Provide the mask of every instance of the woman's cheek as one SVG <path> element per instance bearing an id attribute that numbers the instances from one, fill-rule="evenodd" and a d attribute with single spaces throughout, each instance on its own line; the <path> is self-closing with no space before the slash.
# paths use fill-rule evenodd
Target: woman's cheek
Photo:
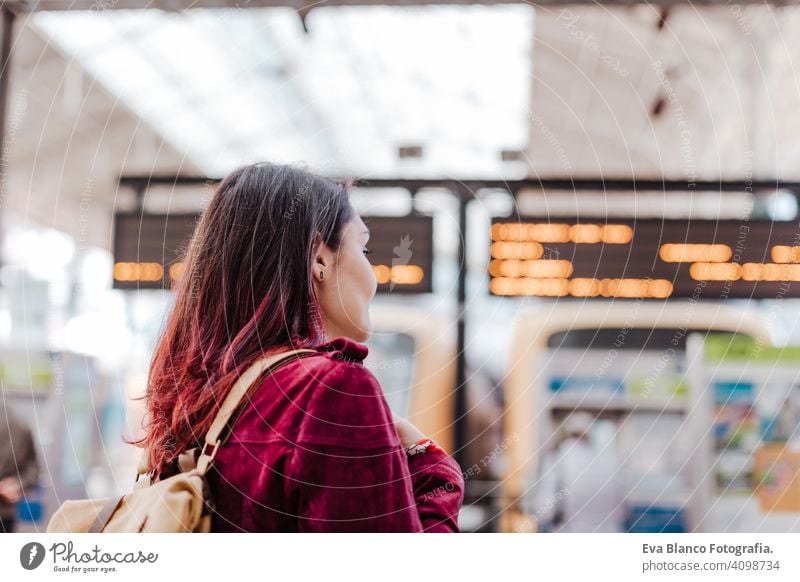
<path id="1" fill-rule="evenodd" d="M 377 287 L 378 285 L 374 270 L 371 263 L 367 259 L 367 263 L 365 273 L 366 283 L 367 287 L 366 288 L 370 290 L 369 296 L 370 298 L 374 297 L 377 291 Z"/>

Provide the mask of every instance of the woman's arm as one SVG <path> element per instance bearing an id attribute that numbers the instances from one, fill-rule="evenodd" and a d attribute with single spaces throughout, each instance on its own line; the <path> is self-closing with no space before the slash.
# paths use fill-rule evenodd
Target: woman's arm
<path id="1" fill-rule="evenodd" d="M 391 449 L 360 449 L 305 443 L 297 448 L 292 464 L 294 502 L 290 505 L 296 509 L 300 531 L 317 532 L 418 532 L 423 530 L 411 487 L 411 482 L 403 451 L 398 447 Z"/>
<path id="2" fill-rule="evenodd" d="M 464 482 L 462 473 L 456 461 L 439 448 L 408 458 L 408 462 L 418 514 L 424 532 L 458 532 L 458 513 L 464 499 Z"/>
<path id="3" fill-rule="evenodd" d="M 389 449 L 361 449 L 306 443 L 296 449 L 291 465 L 293 506 L 296 510 L 300 531 L 458 532 L 458 512 L 463 500 L 463 477 L 455 462 L 441 450 L 431 451 L 408 458 L 400 445 Z"/>
<path id="4" fill-rule="evenodd" d="M 342 365 L 324 377 L 306 411 L 304 423 L 289 466 L 290 504 L 296 510 L 300 531 L 457 531 L 458 510 L 463 499 L 463 478 L 456 462 L 442 451 L 433 449 L 407 458 L 385 398 L 375 377 L 361 365 Z"/>
<path id="5" fill-rule="evenodd" d="M 464 482 L 462 473 L 457 462 L 437 446 L 428 449 L 425 453 L 407 457 L 413 485 L 413 492 L 424 531 L 451 532 L 458 532 L 457 515 L 463 501 L 464 491 Z M 424 434 L 410 421 L 393 414 L 394 425 L 404 450 L 425 439 Z"/>

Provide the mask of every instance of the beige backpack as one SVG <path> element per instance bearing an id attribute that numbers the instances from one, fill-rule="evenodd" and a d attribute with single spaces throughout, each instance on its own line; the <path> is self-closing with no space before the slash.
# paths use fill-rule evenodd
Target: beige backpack
<path id="1" fill-rule="evenodd" d="M 294 354 L 313 352 L 306 348 L 279 353 L 257 361 L 241 375 L 223 402 L 218 413 L 206 435 L 202 451 L 195 447 L 181 454 L 178 460 L 179 473 L 153 482 L 146 463 L 146 454 L 142 457 L 133 491 L 119 497 L 65 501 L 53 515 L 47 527 L 47 533 L 126 533 L 149 532 L 174 533 L 209 532 L 211 525 L 208 488 L 205 477 L 218 451 L 230 432 L 222 433 L 250 386 L 266 371 L 270 372 L 282 361 Z"/>

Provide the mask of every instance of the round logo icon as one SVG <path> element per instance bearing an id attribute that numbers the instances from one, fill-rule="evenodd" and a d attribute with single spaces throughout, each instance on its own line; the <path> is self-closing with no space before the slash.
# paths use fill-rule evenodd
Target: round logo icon
<path id="1" fill-rule="evenodd" d="M 37 542 L 30 542 L 23 546 L 20 552 L 20 562 L 23 568 L 27 570 L 32 570 L 41 565 L 45 557 L 45 549 L 43 545 Z"/>

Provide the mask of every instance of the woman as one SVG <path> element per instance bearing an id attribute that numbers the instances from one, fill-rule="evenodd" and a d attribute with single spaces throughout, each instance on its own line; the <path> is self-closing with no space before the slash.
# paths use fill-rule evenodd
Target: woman
<path id="1" fill-rule="evenodd" d="M 361 363 L 369 350 L 362 344 L 370 335 L 368 304 L 376 292 L 376 281 L 367 256 L 368 229 L 349 204 L 346 187 L 292 166 L 257 164 L 235 170 L 219 186 L 193 237 L 177 292 L 175 307 L 153 357 L 147 395 L 150 424 L 142 444 L 148 451 L 150 465 L 160 475 L 170 470 L 180 452 L 200 444 L 219 406 L 240 373 L 265 354 L 308 347 L 317 351 L 290 358 L 259 382 L 246 398 L 226 443 L 219 450 L 208 478 L 215 508 L 211 531 L 457 531 L 457 513 L 463 498 L 463 479 L 457 463 L 408 421 L 393 417 L 376 377 Z"/>

